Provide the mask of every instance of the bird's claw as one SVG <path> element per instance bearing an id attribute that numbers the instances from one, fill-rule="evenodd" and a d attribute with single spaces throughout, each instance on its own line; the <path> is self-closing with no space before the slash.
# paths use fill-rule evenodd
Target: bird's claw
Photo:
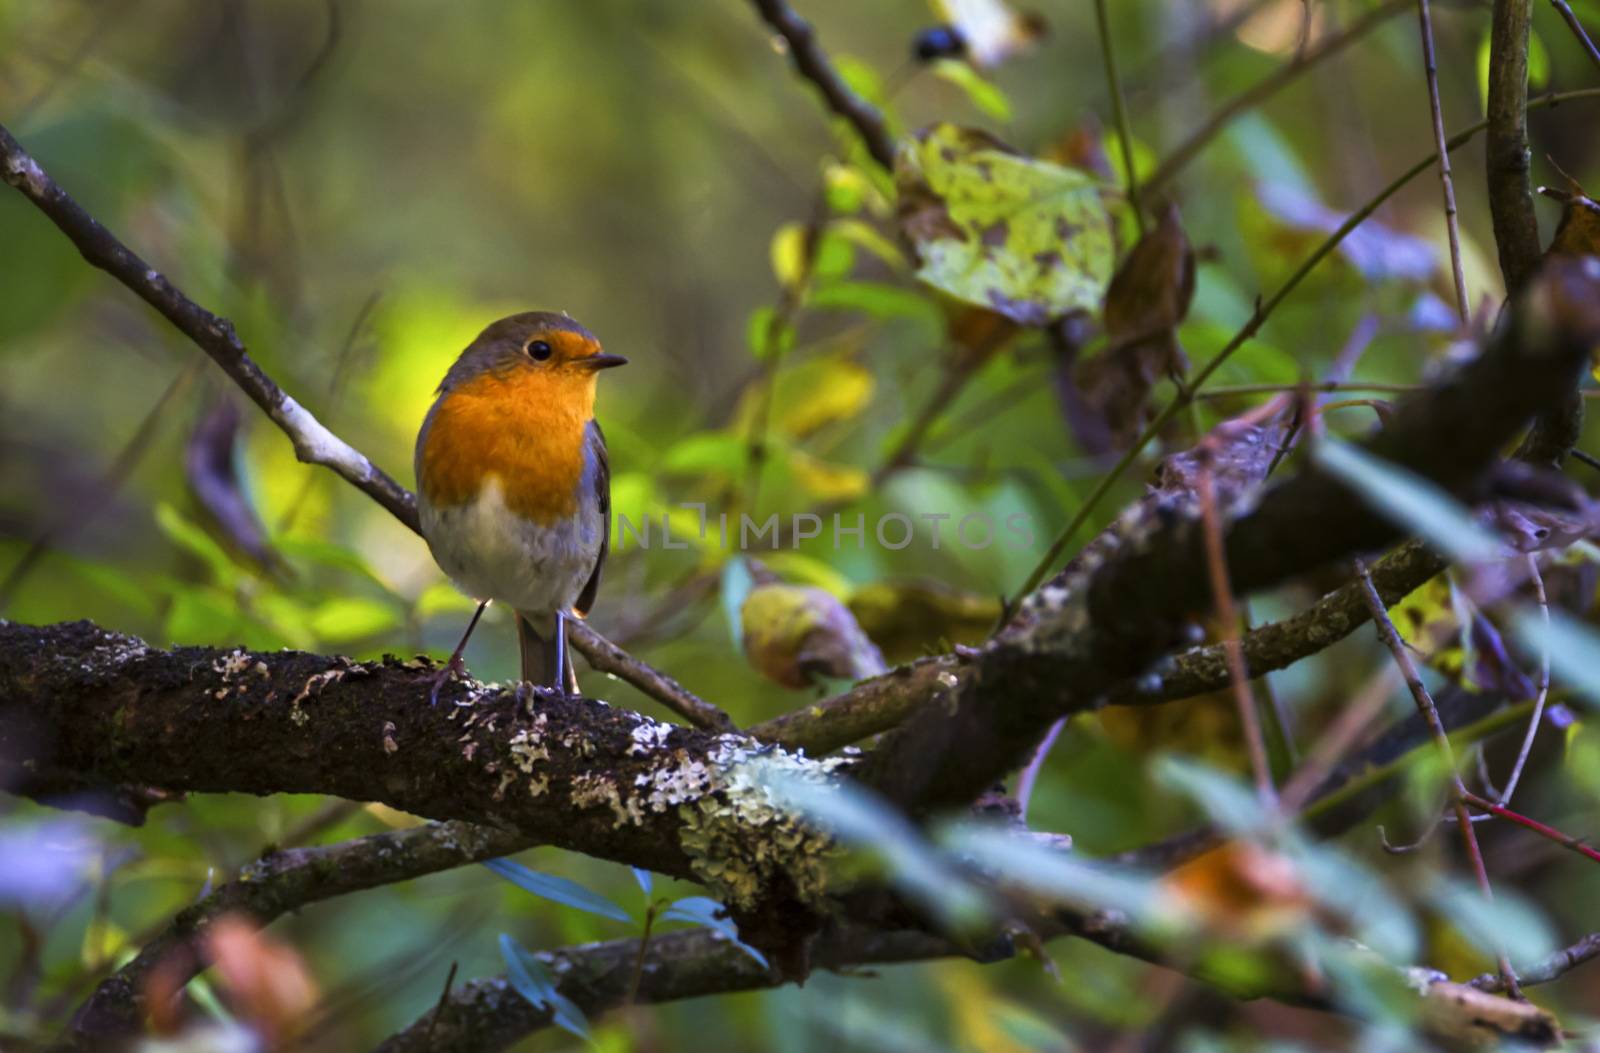
<path id="1" fill-rule="evenodd" d="M 462 676 L 465 672 L 464 661 L 458 652 L 452 655 L 443 668 L 434 679 L 429 697 L 430 705 L 437 706 L 440 689 L 447 683 Z"/>

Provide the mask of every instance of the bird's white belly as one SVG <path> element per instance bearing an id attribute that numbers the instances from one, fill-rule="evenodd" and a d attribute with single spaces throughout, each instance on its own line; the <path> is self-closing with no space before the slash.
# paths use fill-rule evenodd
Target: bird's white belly
<path id="1" fill-rule="evenodd" d="M 475 501 L 439 508 L 425 501 L 419 507 L 422 531 L 438 564 L 463 591 L 478 599 L 492 599 L 529 614 L 545 614 L 572 607 L 597 562 L 605 524 L 600 522 L 597 504 L 586 486 L 580 497 L 579 514 L 545 525 L 522 518 L 507 508 L 500 481 L 490 476 Z"/>

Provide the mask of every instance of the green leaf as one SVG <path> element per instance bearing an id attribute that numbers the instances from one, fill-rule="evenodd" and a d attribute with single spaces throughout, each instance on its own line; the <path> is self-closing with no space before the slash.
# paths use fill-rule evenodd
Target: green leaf
<path id="1" fill-rule="evenodd" d="M 168 502 L 157 502 L 154 512 L 157 526 L 170 541 L 200 559 L 209 569 L 213 577 L 219 584 L 228 585 L 239 580 L 240 572 L 227 552 L 200 527 Z"/>
<path id="2" fill-rule="evenodd" d="M 821 285 L 813 293 L 808 306 L 816 310 L 859 311 L 878 319 L 913 318 L 939 323 L 939 308 L 926 296 L 904 288 L 886 283 L 862 281 L 841 281 Z"/>
<path id="3" fill-rule="evenodd" d="M 578 1006 L 560 992 L 547 966 L 508 934 L 501 934 L 499 939 L 502 955 L 506 964 L 508 981 L 516 991 L 537 1009 L 550 1009 L 554 1023 L 575 1036 L 592 1043 L 592 1038 L 586 1016 Z"/>
<path id="4" fill-rule="evenodd" d="M 371 637 L 388 631 L 401 624 L 402 618 L 390 603 L 374 599 L 351 596 L 331 599 L 319 605 L 311 615 L 309 626 L 318 638 L 330 643 L 339 643 Z"/>
<path id="5" fill-rule="evenodd" d="M 748 565 L 742 556 L 735 556 L 725 563 L 721 574 L 720 595 L 723 610 L 735 650 L 743 653 L 743 626 L 741 610 L 754 584 Z"/>
<path id="6" fill-rule="evenodd" d="M 907 894 L 954 927 L 963 928 L 980 923 L 990 914 L 986 899 L 900 814 L 875 794 L 851 783 L 827 784 L 806 780 L 772 769 L 760 769 L 756 776 L 777 802 L 800 813 L 840 841 L 874 855 L 884 863 L 891 881 Z"/>
<path id="7" fill-rule="evenodd" d="M 1410 961 L 1417 952 L 1418 931 L 1410 913 L 1390 891 L 1380 876 L 1334 848 L 1323 845 L 1296 843 L 1292 850 L 1299 879 L 1318 901 L 1347 920 L 1354 938 L 1390 960 Z"/>
<path id="8" fill-rule="evenodd" d="M 500 876 L 536 896 L 618 921 L 627 922 L 633 921 L 628 913 L 605 897 L 573 881 L 553 875 L 539 873 L 508 859 L 494 859 L 481 864 Z"/>
<path id="9" fill-rule="evenodd" d="M 1012 116 L 1011 105 L 1004 91 L 985 78 L 968 62 L 951 59 L 944 59 L 936 62 L 931 69 L 935 75 L 961 89 L 973 106 L 988 116 L 1002 122 L 1009 122 Z"/>
<path id="10" fill-rule="evenodd" d="M 1252 788 L 1230 774 L 1188 759 L 1168 755 L 1157 759 L 1154 771 L 1157 782 L 1192 799 L 1218 826 L 1234 832 L 1243 833 L 1264 829 L 1274 821 Z"/>
<path id="11" fill-rule="evenodd" d="M 316 564 L 351 572 L 387 589 L 388 585 L 381 579 L 362 553 L 345 546 L 324 540 L 290 536 L 274 538 L 273 544 L 285 557 L 297 557 Z"/>
<path id="12" fill-rule="evenodd" d="M 428 619 L 440 614 L 470 615 L 477 609 L 477 603 L 462 593 L 451 582 L 435 582 L 424 589 L 414 602 L 414 615 L 420 619 Z"/>
<path id="13" fill-rule="evenodd" d="M 772 306 L 762 306 L 752 312 L 746 325 L 746 343 L 753 356 L 759 359 L 783 355 L 794 348 L 796 337 L 794 327 L 780 319 L 777 311 Z"/>
<path id="14" fill-rule="evenodd" d="M 1358 447 L 1329 438 L 1317 444 L 1315 456 L 1320 466 L 1356 490 L 1374 510 L 1421 536 L 1459 562 L 1476 563 L 1494 561 L 1502 556 L 1502 546 L 1491 534 L 1473 520 L 1467 510 L 1430 481 L 1380 459 Z"/>
<path id="15" fill-rule="evenodd" d="M 1536 610 L 1522 610 L 1517 613 L 1513 622 L 1516 634 L 1528 651 L 1536 654 L 1548 651 L 1552 671 L 1573 688 L 1592 706 L 1600 706 L 1600 636 L 1590 627 L 1555 610 L 1549 611 L 1549 625 L 1545 624 L 1543 615 Z"/>
<path id="16" fill-rule="evenodd" d="M 737 926 L 727 914 L 726 908 L 719 902 L 706 897 L 686 897 L 673 903 L 661 914 L 662 920 L 681 921 L 710 928 L 722 935 L 764 968 L 769 968 L 769 962 L 762 953 L 739 939 Z"/>
<path id="17" fill-rule="evenodd" d="M 903 270 L 908 264 L 899 246 L 872 225 L 860 219 L 845 218 L 835 220 L 827 227 L 830 233 L 870 253 L 895 270 Z"/>
<path id="18" fill-rule="evenodd" d="M 1075 309 L 1097 310 L 1111 278 L 1114 260 L 1112 225 L 1098 185 L 1087 173 L 1019 155 L 981 132 L 942 123 L 901 144 L 895 163 L 902 229 L 918 253 L 920 279 L 958 298 L 998 312 L 1028 327 L 1042 325 Z"/>
<path id="19" fill-rule="evenodd" d="M 1001 881 L 1059 901 L 1100 909 L 1121 911 L 1136 919 L 1147 917 L 1159 906 L 1157 883 L 1147 874 L 1099 861 L 1080 859 L 1061 849 L 1048 847 L 1006 828 L 990 824 L 964 821 L 951 824 L 942 831 L 940 841 L 953 851 L 972 858 L 978 865 L 998 876 Z"/>
<path id="20" fill-rule="evenodd" d="M 1542 959 L 1556 950 L 1557 944 L 1548 922 L 1535 906 L 1502 883 L 1495 888 L 1493 901 L 1487 900 L 1475 883 L 1440 875 L 1430 892 L 1430 897 L 1436 908 L 1482 952 L 1491 957 L 1501 950 L 1517 965 L 1526 965 Z"/>
<path id="21" fill-rule="evenodd" d="M 691 434 L 678 441 L 665 452 L 661 467 L 669 472 L 684 474 L 696 474 L 712 472 L 736 472 L 744 466 L 746 455 L 746 444 L 738 437 L 722 431 L 710 431 Z"/>

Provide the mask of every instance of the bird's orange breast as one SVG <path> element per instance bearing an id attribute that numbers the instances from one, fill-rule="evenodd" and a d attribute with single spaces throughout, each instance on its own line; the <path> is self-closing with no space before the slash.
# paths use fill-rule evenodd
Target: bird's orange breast
<path id="1" fill-rule="evenodd" d="M 418 458 L 419 486 L 427 500 L 440 507 L 473 502 L 491 478 L 499 480 L 507 508 L 520 516 L 544 524 L 575 515 L 579 506 L 578 486 L 584 474 L 585 430 L 593 416 L 594 380 L 592 376 L 565 376 L 529 369 L 502 374 L 485 373 L 442 394 Z"/>

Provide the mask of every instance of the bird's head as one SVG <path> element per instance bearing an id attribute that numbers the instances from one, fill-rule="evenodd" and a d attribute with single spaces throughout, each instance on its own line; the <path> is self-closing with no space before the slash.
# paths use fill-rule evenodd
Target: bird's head
<path id="1" fill-rule="evenodd" d="M 548 312 L 527 312 L 505 317 L 489 325 L 462 353 L 447 374 L 439 390 L 447 391 L 487 373 L 503 378 L 539 379 L 553 390 L 569 389 L 592 396 L 598 371 L 627 363 L 624 356 L 605 353 L 596 337 L 583 326 L 563 314 Z"/>

